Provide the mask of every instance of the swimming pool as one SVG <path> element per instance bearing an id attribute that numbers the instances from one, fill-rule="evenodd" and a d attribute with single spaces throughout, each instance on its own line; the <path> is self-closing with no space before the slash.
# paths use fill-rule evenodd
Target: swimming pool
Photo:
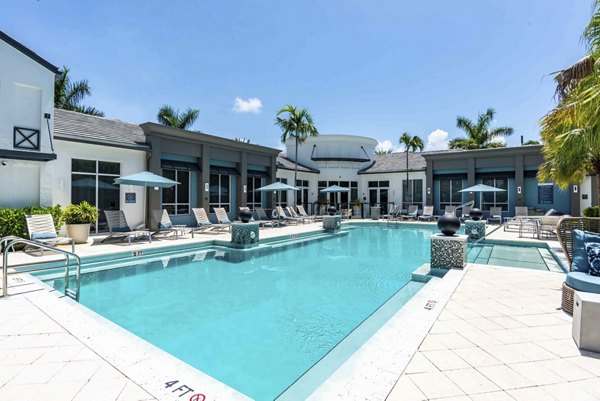
<path id="1" fill-rule="evenodd" d="M 113 269 L 115 262 L 94 266 L 95 271 L 82 274 L 80 302 L 87 307 L 191 365 L 256 400 L 274 400 L 391 297 L 404 290 L 403 299 L 408 300 L 424 283 L 411 282 L 411 272 L 429 260 L 429 237 L 434 231 L 433 227 L 406 226 L 400 229 L 383 229 L 377 226 L 362 225 L 352 228 L 342 235 L 334 235 L 290 245 L 274 243 L 250 250 L 208 249 L 171 256 L 162 256 L 139 260 L 126 266 Z M 64 284 L 60 278 L 44 280 L 59 290 Z M 346 353 L 337 361 L 340 365 L 351 353 Z"/>
<path id="2" fill-rule="evenodd" d="M 564 273 L 565 269 L 551 251 L 551 250 L 545 247 L 532 244 L 528 246 L 524 244 L 517 244 L 489 241 L 485 241 L 470 246 L 467 255 L 467 261 L 471 263 L 486 264 L 500 266 L 524 268 L 538 270 L 546 270 Z"/>

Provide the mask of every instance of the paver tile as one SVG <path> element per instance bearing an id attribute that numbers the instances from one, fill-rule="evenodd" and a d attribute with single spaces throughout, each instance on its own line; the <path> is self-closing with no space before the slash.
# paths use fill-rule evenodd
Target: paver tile
<path id="1" fill-rule="evenodd" d="M 481 348 L 477 347 L 470 348 L 466 348 L 454 350 L 455 353 L 464 360 L 471 366 L 476 368 L 484 366 L 489 366 L 502 364 L 502 362 L 485 351 Z"/>
<path id="2" fill-rule="evenodd" d="M 435 398 L 450 397 L 464 395 L 463 391 L 446 376 L 440 372 L 434 372 L 430 373 L 421 373 L 409 375 L 408 376 L 417 386 L 421 392 L 422 392 L 430 399 Z"/>
<path id="3" fill-rule="evenodd" d="M 426 396 L 407 375 L 402 375 L 396 383 L 394 387 L 386 399 L 386 401 L 418 401 L 427 400 L 427 396 Z"/>
<path id="4" fill-rule="evenodd" d="M 443 373 L 447 376 L 464 391 L 468 395 L 495 391 L 500 390 L 498 387 L 474 368 L 469 368 L 467 369 L 460 369 L 447 371 Z"/>
<path id="5" fill-rule="evenodd" d="M 438 350 L 436 351 L 426 351 L 422 352 L 425 357 L 429 360 L 439 369 L 443 371 L 446 370 L 456 369 L 467 368 L 469 367 L 468 363 L 463 360 L 455 353 L 451 350 Z"/>
<path id="6" fill-rule="evenodd" d="M 497 365 L 495 366 L 490 366 L 478 368 L 479 371 L 503 390 L 515 389 L 518 388 L 529 387 L 533 385 L 531 381 L 523 377 L 518 373 L 505 365 Z"/>

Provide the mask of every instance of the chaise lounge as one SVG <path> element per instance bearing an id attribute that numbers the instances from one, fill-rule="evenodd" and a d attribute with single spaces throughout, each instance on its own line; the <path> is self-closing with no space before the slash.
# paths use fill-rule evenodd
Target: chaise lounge
<path id="1" fill-rule="evenodd" d="M 75 253 L 75 240 L 68 237 L 58 237 L 52 216 L 49 214 L 42 214 L 40 215 L 30 215 L 26 216 L 26 224 L 30 239 L 41 244 L 53 247 L 63 244 L 71 243 L 72 252 Z M 42 257 L 44 250 L 40 248 L 40 253 Z M 29 247 L 24 248 L 28 249 Z"/>
<path id="2" fill-rule="evenodd" d="M 136 240 L 142 237 L 147 237 L 150 243 L 152 239 L 150 231 L 144 229 L 138 230 L 132 230 L 128 224 L 124 212 L 121 210 L 104 210 L 104 211 L 109 229 L 109 235 L 100 242 L 103 243 L 111 238 L 116 238 L 127 239 L 130 246 L 132 239 Z"/>

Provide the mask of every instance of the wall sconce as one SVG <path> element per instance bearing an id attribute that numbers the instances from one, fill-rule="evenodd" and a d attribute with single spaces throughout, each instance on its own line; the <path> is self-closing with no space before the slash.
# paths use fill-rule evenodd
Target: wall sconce
<path id="1" fill-rule="evenodd" d="M 522 188 L 521 186 L 517 186 L 517 193 L 520 194 L 522 193 Z"/>
<path id="2" fill-rule="evenodd" d="M 204 186 L 204 191 L 208 192 L 209 190 L 209 183 L 205 183 Z"/>
<path id="3" fill-rule="evenodd" d="M 573 193 L 578 193 L 578 185 L 573 185 Z"/>
<path id="4" fill-rule="evenodd" d="M 153 189 L 156 191 L 160 190 L 158 189 L 160 188 L 155 186 Z"/>
<path id="5" fill-rule="evenodd" d="M 247 185 L 243 185 L 243 193 L 247 193 Z"/>
<path id="6" fill-rule="evenodd" d="M 429 186 L 427 189 L 427 195 L 430 195 L 431 193 L 431 189 Z"/>

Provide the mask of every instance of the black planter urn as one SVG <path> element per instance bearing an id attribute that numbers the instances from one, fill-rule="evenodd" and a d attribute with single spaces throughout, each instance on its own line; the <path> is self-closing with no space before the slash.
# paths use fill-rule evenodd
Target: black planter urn
<path id="1" fill-rule="evenodd" d="M 253 216 L 251 211 L 248 209 L 242 209 L 239 213 L 239 219 L 243 222 L 241 223 L 246 223 L 250 222 Z"/>
<path id="2" fill-rule="evenodd" d="M 332 206 L 329 206 L 327 209 L 327 211 L 328 215 L 332 216 L 336 214 L 337 210 L 336 207 Z"/>
<path id="3" fill-rule="evenodd" d="M 473 208 L 469 213 L 470 218 L 475 221 L 480 221 L 483 216 L 483 212 L 481 209 L 477 208 Z"/>
<path id="4" fill-rule="evenodd" d="M 451 236 L 455 234 L 459 230 L 460 226 L 460 221 L 458 217 L 454 214 L 445 214 L 438 219 L 437 224 L 438 228 L 443 234 L 447 236 Z"/>

